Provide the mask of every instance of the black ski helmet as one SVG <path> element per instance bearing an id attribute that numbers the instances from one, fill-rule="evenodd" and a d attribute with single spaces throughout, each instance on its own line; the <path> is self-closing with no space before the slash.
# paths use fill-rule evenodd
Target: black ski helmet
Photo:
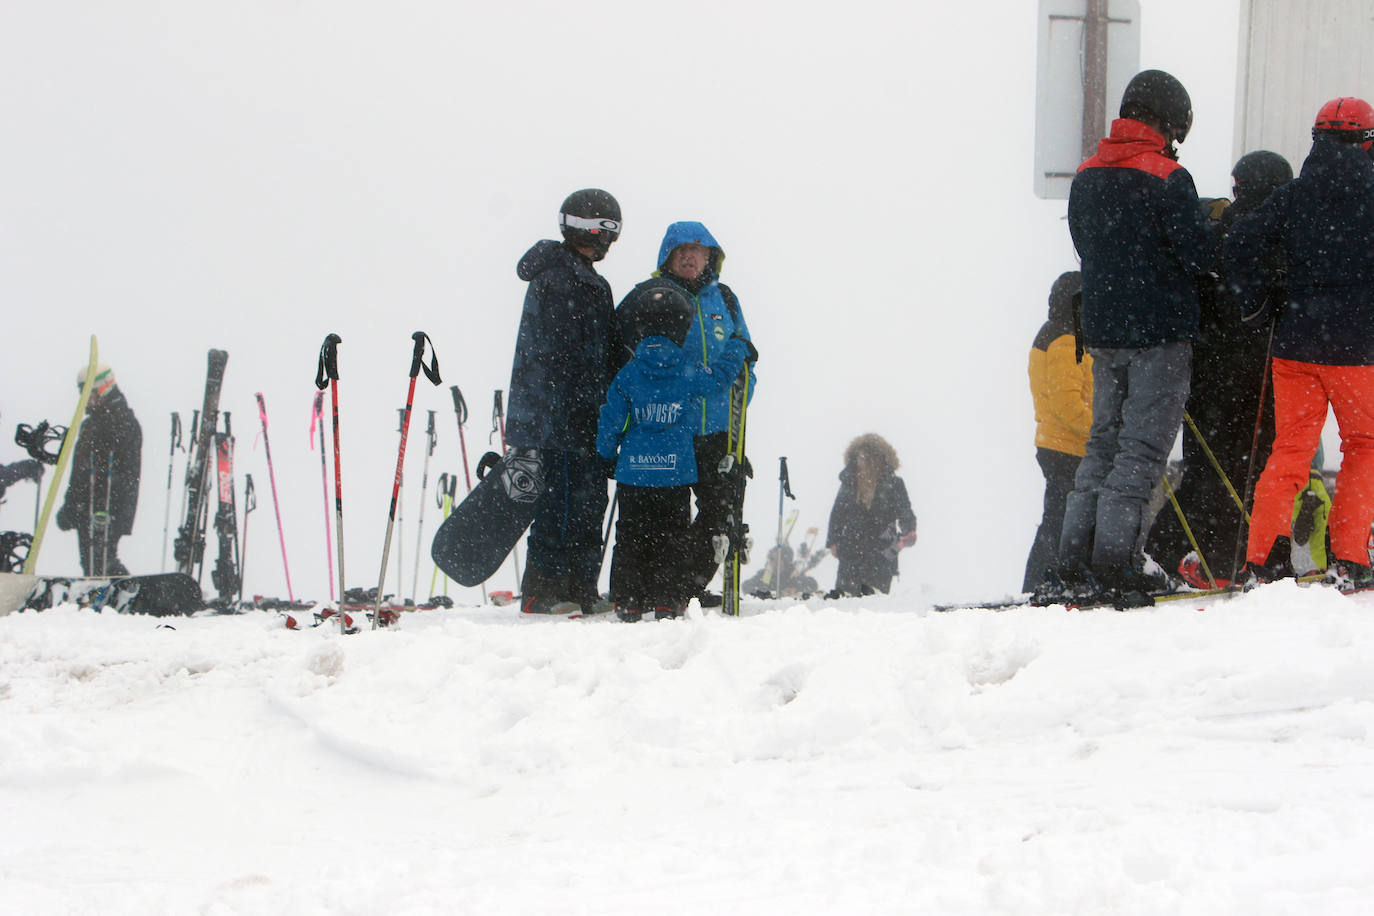
<path id="1" fill-rule="evenodd" d="M 1173 140 L 1180 143 L 1185 140 L 1193 122 L 1193 114 L 1190 97 L 1183 85 L 1172 74 L 1159 70 L 1145 70 L 1132 77 L 1123 94 L 1119 113 L 1119 117 L 1137 120 L 1147 119 L 1158 123 L 1173 134 Z"/>
<path id="2" fill-rule="evenodd" d="M 1289 162 L 1280 154 L 1267 150 L 1257 150 L 1246 154 L 1238 160 L 1232 170 L 1234 199 L 1237 204 L 1248 210 L 1257 207 L 1277 188 L 1293 179 L 1293 171 Z"/>
<path id="3" fill-rule="evenodd" d="M 596 253 L 593 260 L 603 259 L 611 244 L 617 239 L 621 229 L 621 210 L 615 198 L 606 191 L 592 188 L 575 191 L 567 197 L 560 208 L 559 223 L 563 238 L 573 245 L 592 248 Z"/>
<path id="4" fill-rule="evenodd" d="M 629 312 L 626 344 L 632 350 L 647 337 L 658 336 L 667 338 L 679 346 L 683 344 L 695 315 L 695 308 L 685 295 L 673 285 L 666 282 L 636 289 L 634 298 L 628 305 Z"/>

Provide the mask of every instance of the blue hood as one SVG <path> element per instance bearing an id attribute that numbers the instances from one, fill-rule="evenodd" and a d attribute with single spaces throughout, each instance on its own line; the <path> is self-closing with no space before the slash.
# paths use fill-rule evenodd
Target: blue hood
<path id="1" fill-rule="evenodd" d="M 669 256 L 673 250 L 680 245 L 688 243 L 700 244 L 712 250 L 709 267 L 716 277 L 720 276 L 725 255 L 722 248 L 703 224 L 696 221 L 679 221 L 671 224 L 667 229 L 660 247 L 657 264 L 659 271 L 663 271 Z"/>

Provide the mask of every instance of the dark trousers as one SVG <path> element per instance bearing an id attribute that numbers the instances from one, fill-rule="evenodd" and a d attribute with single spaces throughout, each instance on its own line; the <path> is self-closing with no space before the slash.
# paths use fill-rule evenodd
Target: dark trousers
<path id="1" fill-rule="evenodd" d="M 638 487 L 621 484 L 617 486 L 619 515 L 616 527 L 616 542 L 611 565 L 611 598 L 618 607 L 637 610 L 651 610 L 659 607 L 680 608 L 696 590 L 685 570 L 685 555 L 690 526 L 691 491 L 689 486 L 661 487 Z"/>
<path id="2" fill-rule="evenodd" d="M 93 537 L 89 525 L 82 525 L 77 531 L 81 565 L 84 576 L 128 576 L 130 572 L 117 556 L 118 541 L 122 535 L 112 534 L 106 535 L 106 530 L 96 525 Z"/>
<path id="3" fill-rule="evenodd" d="M 1268 457 L 1274 439 L 1273 394 L 1263 377 L 1267 369 L 1267 339 L 1256 342 L 1241 340 L 1223 349 L 1196 349 L 1187 411 L 1233 488 L 1244 497 L 1248 483 L 1253 486 Z M 1233 579 L 1239 562 L 1243 562 L 1248 526 L 1234 498 L 1190 427 L 1183 429 L 1182 478 L 1175 495 L 1213 575 Z M 1168 506 L 1155 518 L 1145 549 L 1171 575 L 1192 547 L 1176 513 Z M 1265 402 L 1261 410 L 1260 389 L 1265 390 Z M 1257 419 L 1260 433 L 1256 441 Z"/>
<path id="4" fill-rule="evenodd" d="M 1093 359 L 1093 421 L 1085 455 L 1076 473 L 1074 489 L 1068 495 L 1059 552 L 1059 563 L 1070 568 L 1088 568 L 1101 577 L 1134 568 L 1146 532 L 1148 500 L 1163 471 L 1181 425 L 1189 387 L 1192 347 L 1186 340 L 1137 349 L 1089 348 Z"/>
<path id="5" fill-rule="evenodd" d="M 719 566 L 714 557 L 713 536 L 726 532 L 732 502 L 731 477 L 720 473 L 719 466 L 727 451 L 727 433 L 720 432 L 694 438 L 694 448 L 698 479 L 691 488 L 696 500 L 696 515 L 691 524 L 687 542 L 687 562 L 694 591 L 702 591 L 715 575 Z"/>
<path id="6" fill-rule="evenodd" d="M 1037 460 L 1045 480 L 1042 515 L 1026 566 L 1022 590 L 1028 592 L 1034 591 L 1044 581 L 1046 572 L 1057 565 L 1058 548 L 1062 530 L 1067 496 L 1073 487 L 1075 474 L 1081 460 L 1079 456 L 1044 448 L 1037 448 Z"/>
<path id="7" fill-rule="evenodd" d="M 535 516 L 529 530 L 527 564 L 534 567 L 546 580 L 567 580 L 572 595 L 582 592 L 596 593 L 602 558 L 602 525 L 608 502 L 608 488 L 603 463 L 599 457 L 578 452 L 542 449 L 541 455 L 545 476 L 545 489 L 536 502 Z"/>

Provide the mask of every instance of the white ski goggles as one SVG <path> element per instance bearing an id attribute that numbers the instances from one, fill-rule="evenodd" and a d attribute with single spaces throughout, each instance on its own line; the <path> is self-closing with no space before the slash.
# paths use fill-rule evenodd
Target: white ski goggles
<path id="1" fill-rule="evenodd" d="M 607 231 L 618 235 L 621 230 L 621 221 L 608 218 L 585 218 L 560 212 L 560 226 L 596 233 Z"/>

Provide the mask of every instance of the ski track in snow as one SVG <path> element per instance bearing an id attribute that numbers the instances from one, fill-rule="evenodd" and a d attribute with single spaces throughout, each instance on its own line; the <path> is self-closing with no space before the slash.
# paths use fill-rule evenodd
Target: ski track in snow
<path id="1" fill-rule="evenodd" d="M 345 637 L 328 627 L 288 632 L 277 614 L 161 619 L 64 609 L 0 618 L 0 911 L 18 913 L 1018 913 L 1358 913 L 1374 898 L 1374 599 L 1281 583 L 1228 601 L 1175 602 L 1152 610 L 1067 612 L 1059 608 L 934 613 L 925 602 L 899 596 L 829 603 L 751 602 L 740 620 L 693 612 L 687 620 L 635 624 L 522 617 L 512 606 L 407 613 L 400 628 Z"/>

